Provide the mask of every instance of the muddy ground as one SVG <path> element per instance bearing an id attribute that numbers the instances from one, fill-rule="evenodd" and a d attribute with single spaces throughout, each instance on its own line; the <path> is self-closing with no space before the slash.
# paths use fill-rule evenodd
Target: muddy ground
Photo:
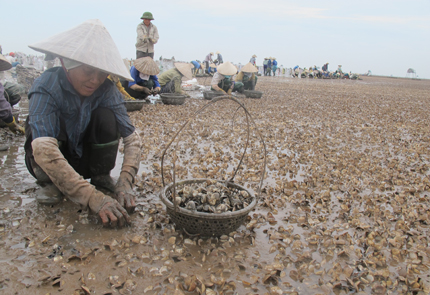
<path id="1" fill-rule="evenodd" d="M 257 207 L 249 215 L 245 223 L 227 237 L 213 238 L 190 235 L 174 227 L 158 195 L 162 188 L 160 160 L 166 145 L 184 122 L 200 107 L 208 103 L 197 91 L 181 106 L 152 104 L 129 114 L 143 138 L 142 163 L 136 182 L 137 212 L 132 215 L 132 226 L 121 229 L 104 229 L 97 218 L 66 199 L 61 204 L 50 206 L 38 205 L 33 196 L 38 187 L 24 165 L 23 137 L 12 134 L 4 128 L 0 131 L 1 141 L 10 145 L 10 150 L 0 153 L 0 293 L 5 294 L 430 294 L 429 248 L 430 200 L 429 156 L 430 148 L 430 81 L 373 77 L 365 77 L 361 80 L 324 80 L 259 77 L 257 88 L 265 93 L 261 99 L 249 99 L 239 95 L 237 99 L 245 105 L 255 121 L 250 130 L 250 147 L 235 181 L 255 193 L 262 170 L 264 152 L 256 130 L 262 132 L 267 150 L 267 169 Z M 200 116 L 179 140 L 179 145 L 167 151 L 167 156 L 178 153 L 176 179 L 205 177 L 220 179 L 230 176 L 244 147 L 247 124 L 243 114 L 233 102 L 218 102 Z M 24 99 L 19 105 L 22 120 L 28 112 L 28 101 Z M 171 160 L 166 167 L 166 182 L 172 178 Z M 118 177 L 121 160 L 120 153 L 113 176 Z M 199 78 L 199 84 L 209 85 L 211 78 Z"/>

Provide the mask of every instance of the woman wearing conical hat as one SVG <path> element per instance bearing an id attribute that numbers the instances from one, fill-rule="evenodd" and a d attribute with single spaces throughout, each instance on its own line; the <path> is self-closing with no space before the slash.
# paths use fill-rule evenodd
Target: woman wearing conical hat
<path id="1" fill-rule="evenodd" d="M 256 57 L 257 57 L 254 53 L 254 56 L 253 54 L 250 60 L 250 61 L 252 64 L 252 65 L 256 66 Z"/>
<path id="2" fill-rule="evenodd" d="M 134 61 L 133 65 L 130 69 L 130 74 L 134 81 L 129 82 L 125 82 L 125 87 L 126 92 L 133 97 L 137 99 L 146 99 L 149 95 L 158 93 L 161 90 L 157 75 L 159 72 L 159 67 L 151 57 L 143 57 Z"/>
<path id="3" fill-rule="evenodd" d="M 206 70 L 209 75 L 209 70 L 208 72 L 210 64 L 211 63 L 213 62 L 212 57 L 214 53 L 212 52 L 210 52 L 207 56 L 206 54 L 205 60 L 204 58 L 205 68 Z"/>
<path id="4" fill-rule="evenodd" d="M 3 85 L 0 81 L 0 119 L 8 126 L 11 131 L 15 133 L 24 134 L 24 128 L 17 124 L 14 117 L 12 113 L 12 108 L 10 103 L 5 96 L 4 93 L 6 93 Z M 11 69 L 12 65 L 4 56 L 0 54 L 0 71 L 5 71 Z M 7 146 L 3 146 L 2 150 L 7 149 Z"/>
<path id="5" fill-rule="evenodd" d="M 223 92 L 230 95 L 232 91 L 236 91 L 242 93 L 244 89 L 243 90 L 244 85 L 240 82 L 234 82 L 233 77 L 237 72 L 237 68 L 230 62 L 226 62 L 217 67 L 217 71 L 214 75 L 211 82 L 211 90 Z"/>
<path id="6" fill-rule="evenodd" d="M 97 214 L 105 226 L 121 226 L 131 221 L 129 213 L 133 212 L 135 205 L 132 189 L 135 176 L 139 169 L 141 140 L 126 111 L 123 98 L 111 80 L 105 78 L 110 74 L 128 80 L 132 80 L 115 44 L 104 25 L 98 20 L 89 20 L 69 30 L 56 35 L 28 47 L 46 54 L 46 59 L 58 57 L 63 67 L 55 67 L 46 71 L 35 81 L 28 94 L 29 102 L 29 114 L 26 123 L 25 161 L 29 172 L 44 186 L 36 191 L 36 199 L 42 203 L 51 203 L 62 200 L 64 196 Z M 116 184 L 110 176 L 110 172 L 115 166 L 120 137 L 124 145 L 124 156 L 120 175 Z M 113 198 L 107 195 L 97 188 L 101 187 L 112 192 Z M 84 179 L 92 179 L 90 183 Z"/>
<path id="7" fill-rule="evenodd" d="M 257 82 L 257 78 L 256 74 L 259 70 L 250 62 L 243 66 L 241 70 L 237 75 L 235 79 L 235 82 L 242 82 L 244 85 L 244 90 L 255 90 L 255 86 Z"/>
<path id="8" fill-rule="evenodd" d="M 181 87 L 182 82 L 182 78 L 184 77 L 189 80 L 193 79 L 192 78 L 192 73 L 191 68 L 192 64 L 188 63 L 174 63 L 174 68 L 173 68 L 162 73 L 159 77 L 159 81 L 161 88 L 160 93 L 175 93 L 183 95 L 188 95 Z"/>

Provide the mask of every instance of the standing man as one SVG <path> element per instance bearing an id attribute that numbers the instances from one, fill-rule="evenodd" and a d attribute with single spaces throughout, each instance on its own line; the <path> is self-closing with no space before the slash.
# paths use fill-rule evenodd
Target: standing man
<path id="1" fill-rule="evenodd" d="M 141 18 L 143 22 L 138 24 L 137 29 L 137 40 L 135 45 L 136 47 L 136 59 L 143 57 L 150 56 L 153 60 L 154 56 L 154 44 L 158 43 L 159 37 L 157 27 L 150 22 L 154 20 L 153 16 L 151 12 L 144 12 Z"/>
<path id="2" fill-rule="evenodd" d="M 208 74 L 210 73 L 209 71 L 210 63 L 214 62 L 212 60 L 213 52 L 210 52 L 205 58 L 204 63 L 205 61 L 205 68 Z"/>
<path id="3" fill-rule="evenodd" d="M 267 75 L 270 76 L 271 76 L 272 66 L 272 59 L 274 58 L 270 57 L 269 57 L 267 61 Z"/>
<path id="4" fill-rule="evenodd" d="M 263 64 L 264 72 L 264 76 L 267 76 L 268 60 L 268 58 L 264 58 Z"/>

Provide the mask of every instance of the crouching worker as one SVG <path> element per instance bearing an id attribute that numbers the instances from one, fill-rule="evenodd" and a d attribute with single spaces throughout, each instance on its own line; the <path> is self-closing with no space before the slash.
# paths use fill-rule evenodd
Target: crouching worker
<path id="1" fill-rule="evenodd" d="M 18 99 L 12 99 L 12 103 L 7 91 L 5 91 L 2 83 L 0 81 L 0 118 L 9 128 L 12 132 L 20 134 L 24 134 L 24 128 L 17 124 L 14 117 L 12 113 L 12 105 L 16 103 L 20 100 L 20 95 Z M 0 71 L 4 71 L 8 70 L 12 68 L 12 66 L 3 55 L 0 54 Z M 1 145 L 0 150 L 7 150 L 8 146 Z"/>
<path id="2" fill-rule="evenodd" d="M 242 93 L 243 93 L 244 89 L 243 83 L 239 82 L 234 82 L 232 76 L 237 73 L 237 68 L 230 62 L 226 62 L 218 66 L 217 71 L 214 75 L 211 82 L 211 90 L 220 91 L 230 95 L 232 91 L 236 91 Z"/>
<path id="3" fill-rule="evenodd" d="M 257 82 L 257 77 L 255 73 L 257 73 L 258 69 L 250 62 L 243 66 L 241 70 L 237 75 L 235 79 L 235 83 L 242 82 L 244 86 L 244 90 L 255 90 L 255 86 Z"/>
<path id="4" fill-rule="evenodd" d="M 122 96 L 112 81 L 106 78 L 109 74 L 118 76 L 127 80 L 132 80 L 109 33 L 99 20 L 89 20 L 74 28 L 29 47 L 48 56 L 61 58 L 62 66 L 49 69 L 36 79 L 29 92 L 29 115 L 26 121 L 25 161 L 29 171 L 43 187 L 38 192 L 36 197 L 40 202 L 64 199 L 60 193 L 64 194 L 70 200 L 81 205 L 84 209 L 89 208 L 100 217 L 105 226 L 122 226 L 131 222 L 129 214 L 133 212 L 136 205 L 132 191 L 134 179 L 139 167 L 140 157 L 141 139 L 128 117 Z M 115 165 L 120 137 L 124 145 L 124 157 L 118 182 L 114 183 L 109 174 Z M 112 192 L 111 197 L 99 190 L 96 188 L 103 188 Z M 85 180 L 91 178 L 91 183 Z"/>
<path id="5" fill-rule="evenodd" d="M 182 76 L 189 80 L 193 79 L 192 78 L 191 64 L 187 63 L 174 63 L 174 68 L 173 68 L 162 73 L 159 77 L 159 83 L 161 87 L 160 93 L 174 93 L 189 96 L 181 87 L 182 81 Z"/>
<path id="6" fill-rule="evenodd" d="M 134 61 L 134 65 L 130 69 L 130 74 L 134 81 L 129 82 L 125 82 L 124 87 L 127 93 L 131 96 L 137 99 L 146 99 L 150 95 L 159 93 L 160 89 L 160 86 L 157 75 L 159 72 L 159 68 L 155 62 L 151 57 L 143 57 Z"/>

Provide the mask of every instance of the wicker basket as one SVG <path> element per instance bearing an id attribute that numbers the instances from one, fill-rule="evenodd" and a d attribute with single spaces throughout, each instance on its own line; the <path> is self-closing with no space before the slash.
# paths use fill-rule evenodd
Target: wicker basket
<path id="1" fill-rule="evenodd" d="M 210 90 L 212 91 L 203 91 L 203 93 L 204 99 L 208 100 L 212 100 L 213 98 L 221 96 L 225 96 L 225 93 L 224 93 L 220 91 L 214 91 Z"/>
<path id="2" fill-rule="evenodd" d="M 172 197 L 173 189 L 173 182 L 163 189 L 160 196 L 162 201 L 166 206 L 167 212 L 170 216 L 176 227 L 185 229 L 187 233 L 194 234 L 200 234 L 206 236 L 218 236 L 226 234 L 226 235 L 235 230 L 244 222 L 249 212 L 254 209 L 257 203 L 256 196 L 242 186 L 232 183 L 227 183 L 226 186 L 233 189 L 237 192 L 243 190 L 247 191 L 252 198 L 252 202 L 245 208 L 234 212 L 218 213 L 211 213 L 191 211 L 184 208 L 179 207 L 175 209 L 174 204 L 168 199 Z M 209 179 L 193 179 L 181 181 L 176 183 L 176 190 L 180 189 L 184 184 L 201 183 L 206 181 Z"/>
<path id="3" fill-rule="evenodd" d="M 165 204 L 167 212 L 178 229 L 183 229 L 190 234 L 197 234 L 203 236 L 215 236 L 226 235 L 235 230 L 244 222 L 250 211 L 254 209 L 257 203 L 257 196 L 261 195 L 261 190 L 266 168 L 266 149 L 264 141 L 258 130 L 257 131 L 264 148 L 264 155 L 263 170 L 257 195 L 237 184 L 233 183 L 234 178 L 239 169 L 246 152 L 249 142 L 249 129 L 250 131 L 249 120 L 255 125 L 251 116 L 242 103 L 232 97 L 227 95 L 217 97 L 194 113 L 194 117 L 201 112 L 207 107 L 219 101 L 226 99 L 236 102 L 245 112 L 248 124 L 248 136 L 242 156 L 232 176 L 228 181 L 216 180 L 237 192 L 244 190 L 251 196 L 252 201 L 248 206 L 238 211 L 219 213 L 210 213 L 193 211 L 180 207 L 169 200 L 180 189 L 187 184 L 202 183 L 209 179 L 192 179 L 175 182 L 175 163 L 176 159 L 174 156 L 173 165 L 173 183 L 166 185 L 164 177 L 164 158 L 167 151 L 181 131 L 190 123 L 191 119 L 186 122 L 173 137 L 164 150 L 161 159 L 161 172 L 163 188 L 160 194 L 161 201 Z"/>
<path id="4" fill-rule="evenodd" d="M 263 92 L 259 91 L 251 90 L 244 90 L 244 93 L 247 98 L 254 98 L 258 99 L 262 97 Z"/>
<path id="5" fill-rule="evenodd" d="M 125 103 L 126 108 L 127 112 L 138 111 L 142 109 L 143 105 L 147 103 L 145 100 L 126 100 Z"/>
<path id="6" fill-rule="evenodd" d="M 164 104 L 173 105 L 181 105 L 185 103 L 185 95 L 183 95 L 172 93 L 162 93 L 164 94 L 160 94 L 161 100 Z"/>

